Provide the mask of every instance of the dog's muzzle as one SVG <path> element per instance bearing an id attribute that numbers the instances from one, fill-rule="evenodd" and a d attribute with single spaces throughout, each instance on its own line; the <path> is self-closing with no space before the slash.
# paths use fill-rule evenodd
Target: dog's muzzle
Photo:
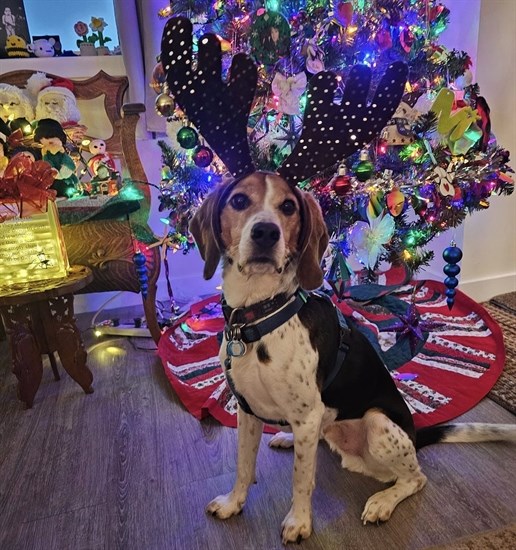
<path id="1" fill-rule="evenodd" d="M 268 222 L 257 222 L 251 229 L 251 238 L 254 244 L 261 250 L 269 250 L 279 241 L 281 233 L 279 228 L 276 224 Z"/>

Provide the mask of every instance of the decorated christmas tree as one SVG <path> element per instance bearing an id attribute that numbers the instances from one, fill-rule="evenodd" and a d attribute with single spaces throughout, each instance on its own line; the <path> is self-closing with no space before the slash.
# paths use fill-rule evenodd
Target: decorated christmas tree
<path id="1" fill-rule="evenodd" d="M 194 42 L 208 32 L 216 35 L 222 44 L 224 75 L 228 71 L 233 55 L 244 51 L 258 64 L 258 84 L 248 124 L 248 137 L 254 164 L 258 169 L 275 171 L 296 146 L 302 129 L 309 79 L 325 70 L 333 72 L 339 82 L 334 100 L 337 104 L 343 101 L 344 86 L 354 65 L 370 67 L 372 92 L 389 66 L 400 60 L 408 66 L 408 78 L 400 105 L 382 130 L 372 135 L 367 145 L 314 177 L 299 181 L 298 186 L 313 193 L 321 205 L 331 236 L 331 256 L 327 262 L 327 278 L 338 293 L 346 282 L 376 282 L 380 266 L 404 266 L 409 277 L 434 257 L 430 243 L 435 236 L 462 223 L 468 213 L 487 208 L 492 194 L 510 194 L 514 189 L 508 152 L 498 145 L 491 131 L 489 105 L 472 79 L 470 56 L 466 52 L 447 49 L 437 42 L 450 17 L 448 9 L 434 0 L 278 0 L 260 1 L 175 1 L 159 12 L 161 17 L 184 15 L 194 22 Z M 211 188 L 231 174 L 176 104 L 166 86 L 163 66 L 158 62 L 151 85 L 157 91 L 156 108 L 166 119 L 170 142 L 161 141 L 163 167 L 160 188 L 160 210 L 168 213 L 170 245 L 186 252 L 194 246 L 188 235 L 188 221 Z M 461 253 L 457 247 L 445 250 L 447 285 L 452 296 Z"/>

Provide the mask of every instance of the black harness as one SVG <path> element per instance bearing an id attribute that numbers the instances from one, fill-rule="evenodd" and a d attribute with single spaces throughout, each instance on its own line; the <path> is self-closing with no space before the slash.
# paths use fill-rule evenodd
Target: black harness
<path id="1" fill-rule="evenodd" d="M 337 376 L 344 362 L 349 346 L 349 328 L 344 317 L 326 294 L 314 292 L 310 293 L 299 288 L 292 296 L 281 294 L 270 300 L 263 301 L 246 308 L 230 308 L 222 297 L 222 307 L 226 323 L 224 331 L 226 339 L 226 349 L 227 357 L 224 363 L 227 382 L 232 392 L 243 411 L 256 417 L 268 424 L 289 425 L 285 420 L 277 420 L 265 419 L 255 414 L 243 396 L 236 389 L 231 373 L 231 363 L 232 357 L 242 357 L 246 352 L 247 348 L 246 344 L 258 341 L 265 335 L 271 332 L 285 323 L 300 311 L 309 300 L 324 298 L 331 303 L 337 315 L 340 327 L 340 341 L 335 364 L 323 383 L 321 393 L 328 389 Z M 254 324 L 248 324 L 265 317 L 265 319 Z"/>

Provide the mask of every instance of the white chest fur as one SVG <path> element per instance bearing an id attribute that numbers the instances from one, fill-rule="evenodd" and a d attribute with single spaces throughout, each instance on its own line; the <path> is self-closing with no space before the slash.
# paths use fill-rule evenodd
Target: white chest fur
<path id="1" fill-rule="evenodd" d="M 246 400 L 255 414 L 265 419 L 286 420 L 290 425 L 301 419 L 314 405 L 314 400 L 320 399 L 316 381 L 316 375 L 318 360 L 318 353 L 311 345 L 308 331 L 296 315 L 286 323 L 265 336 L 258 342 L 249 344 L 245 356 L 231 358 L 231 375 L 236 389 Z M 221 345 L 220 358 L 223 365 L 226 358 L 226 339 Z"/>

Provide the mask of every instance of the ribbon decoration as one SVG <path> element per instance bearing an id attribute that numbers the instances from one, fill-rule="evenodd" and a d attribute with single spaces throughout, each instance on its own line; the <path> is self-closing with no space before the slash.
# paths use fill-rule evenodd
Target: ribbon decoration
<path id="1" fill-rule="evenodd" d="M 27 217 L 36 213 L 47 212 L 47 200 L 55 200 L 56 191 L 49 189 L 58 173 L 46 161 L 34 161 L 22 153 L 14 156 L 6 167 L 4 175 L 0 180 L 0 223 L 15 217 Z"/>
<path id="2" fill-rule="evenodd" d="M 289 76 L 287 77 L 277 71 L 272 82 L 271 88 L 274 94 L 278 97 L 279 103 L 279 111 L 288 115 L 299 115 L 300 111 L 299 100 L 306 88 L 307 82 L 307 78 L 305 73 L 301 72 L 293 76 Z"/>

